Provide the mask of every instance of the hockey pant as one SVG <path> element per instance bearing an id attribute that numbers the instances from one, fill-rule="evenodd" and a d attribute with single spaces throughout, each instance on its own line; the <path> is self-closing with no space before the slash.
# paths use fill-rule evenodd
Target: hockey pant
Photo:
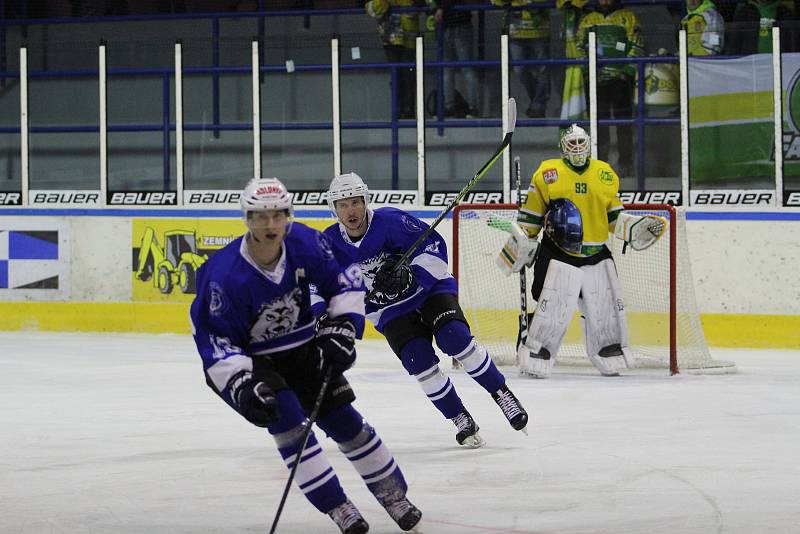
<path id="1" fill-rule="evenodd" d="M 580 308 L 587 354 L 592 364 L 604 375 L 610 376 L 617 375 L 630 361 L 624 303 L 613 261 L 606 259 L 595 265 L 575 267 L 556 260 L 550 261 L 536 311 L 529 327 L 527 340 L 518 350 L 518 362 L 521 372 L 544 379 L 550 374 L 557 354 L 576 308 Z"/>

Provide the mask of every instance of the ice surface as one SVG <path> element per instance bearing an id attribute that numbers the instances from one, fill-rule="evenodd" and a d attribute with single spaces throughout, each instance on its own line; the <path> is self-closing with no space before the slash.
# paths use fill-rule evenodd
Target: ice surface
<path id="1" fill-rule="evenodd" d="M 713 350 L 713 357 L 737 362 L 738 375 L 707 376 L 653 374 L 606 378 L 591 374 L 557 374 L 547 380 L 523 379 L 507 368 L 508 383 L 532 415 L 528 437 L 511 429 L 488 394 L 461 371 L 449 371 L 465 404 L 477 420 L 488 445 L 475 451 L 457 447 L 452 424 L 441 417 L 382 342 L 363 342 L 357 367 L 348 372 L 359 399 L 355 403 L 394 453 L 410 485 L 409 496 L 424 513 L 421 533 L 780 533 L 800 531 L 800 351 Z M 151 336 L 104 334 L 0 333 L 0 533 L 137 533 L 267 532 L 288 474 L 268 434 L 246 423 L 208 389 L 190 336 Z M 345 489 L 377 533 L 399 532 L 330 440 L 321 439 Z M 277 532 L 303 534 L 337 531 L 330 519 L 314 510 L 297 490 L 292 490 Z"/>

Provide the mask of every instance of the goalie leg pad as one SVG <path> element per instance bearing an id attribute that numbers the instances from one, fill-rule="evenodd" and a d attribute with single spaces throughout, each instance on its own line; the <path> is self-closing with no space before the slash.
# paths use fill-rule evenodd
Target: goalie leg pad
<path id="1" fill-rule="evenodd" d="M 581 267 L 584 272 L 583 283 L 579 304 L 583 317 L 581 323 L 584 331 L 587 354 L 592 364 L 605 376 L 617 376 L 621 370 L 633 366 L 632 356 L 628 348 L 628 335 L 623 296 L 616 271 L 612 260 L 607 259 L 595 265 Z"/>
<path id="2" fill-rule="evenodd" d="M 556 260 L 551 260 L 549 264 L 535 313 L 529 327 L 527 340 L 520 347 L 518 353 L 518 363 L 521 373 L 541 378 L 549 376 L 559 349 L 573 315 L 581 289 L 583 274 L 581 269 Z"/>

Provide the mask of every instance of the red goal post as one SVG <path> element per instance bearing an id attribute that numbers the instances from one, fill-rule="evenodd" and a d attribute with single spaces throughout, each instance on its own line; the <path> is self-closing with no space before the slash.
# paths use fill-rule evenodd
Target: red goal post
<path id="1" fill-rule="evenodd" d="M 683 213 L 673 206 L 665 204 L 627 204 L 626 210 L 635 214 L 652 214 L 664 217 L 668 222 L 668 230 L 656 244 L 644 251 L 622 250 L 622 242 L 611 235 L 607 243 L 612 252 L 623 291 L 629 330 L 630 346 L 636 357 L 636 368 L 668 368 L 673 375 L 682 369 L 704 372 L 735 372 L 735 366 L 729 362 L 718 362 L 711 358 L 702 329 L 696 303 L 685 234 Z M 453 214 L 453 273 L 459 284 L 459 300 L 476 338 L 486 346 L 495 361 L 500 364 L 515 364 L 520 301 L 520 283 L 518 275 L 504 276 L 494 261 L 507 238 L 507 222 L 515 220 L 518 208 L 516 204 L 462 204 L 455 207 Z M 579 322 L 575 317 L 559 352 L 556 367 L 590 365 L 585 353 Z M 527 270 L 528 313 L 536 308 L 530 297 L 532 270 Z"/>

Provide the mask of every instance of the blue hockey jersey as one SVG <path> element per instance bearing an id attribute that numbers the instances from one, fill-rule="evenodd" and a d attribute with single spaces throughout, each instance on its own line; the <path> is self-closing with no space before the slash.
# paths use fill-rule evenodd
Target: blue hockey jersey
<path id="1" fill-rule="evenodd" d="M 335 256 L 342 265 L 358 264 L 361 268 L 367 288 L 371 290 L 374 277 L 380 267 L 388 260 L 396 260 L 412 246 L 416 240 L 428 227 L 426 223 L 399 209 L 388 207 L 368 211 L 368 230 L 360 240 L 352 242 L 341 222 L 330 226 L 323 233 L 330 238 Z M 396 317 L 404 315 L 418 308 L 431 295 L 443 293 L 457 294 L 457 285 L 449 270 L 446 244 L 441 235 L 434 230 L 411 256 L 410 265 L 415 276 L 416 286 L 408 290 L 398 301 L 387 301 L 381 293 L 376 293 L 375 298 L 366 303 L 367 318 L 382 332 L 383 326 Z"/>
<path id="2" fill-rule="evenodd" d="M 201 357 L 208 384 L 228 403 L 232 402 L 227 386 L 231 377 L 243 370 L 253 371 L 252 357 L 287 351 L 311 340 L 315 334 L 315 318 L 312 312 L 310 283 L 327 303 L 327 311 L 331 317 L 346 315 L 352 320 L 360 338 L 364 325 L 364 285 L 360 270 L 354 267 L 343 269 L 334 257 L 329 240 L 323 234 L 300 223 L 294 222 L 282 245 L 282 253 L 275 270 L 271 272 L 264 271 L 251 257 L 244 237 L 238 238 L 216 253 L 197 270 L 197 294 L 190 310 L 194 338 Z"/>

